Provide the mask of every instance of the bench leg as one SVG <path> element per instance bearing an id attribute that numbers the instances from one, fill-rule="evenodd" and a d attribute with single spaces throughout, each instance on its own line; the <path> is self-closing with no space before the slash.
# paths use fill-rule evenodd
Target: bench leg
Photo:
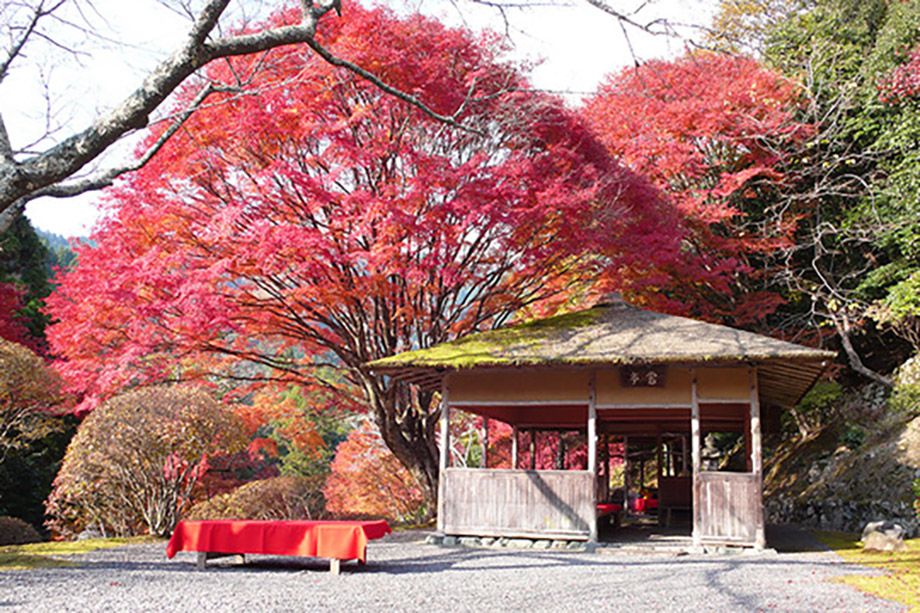
<path id="1" fill-rule="evenodd" d="M 330 573 L 333 575 L 340 575 L 340 570 L 341 560 L 334 558 L 330 558 Z"/>
<path id="2" fill-rule="evenodd" d="M 239 564 L 245 564 L 245 554 L 229 554 L 209 552 L 197 552 L 197 567 L 200 569 L 205 569 L 206 567 L 207 560 L 212 559 L 231 556 L 235 558 L 235 562 Z"/>

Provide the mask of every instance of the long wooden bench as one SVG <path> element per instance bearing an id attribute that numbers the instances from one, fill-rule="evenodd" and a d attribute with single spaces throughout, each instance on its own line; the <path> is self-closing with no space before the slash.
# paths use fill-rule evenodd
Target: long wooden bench
<path id="1" fill-rule="evenodd" d="M 330 573 L 339 574 L 341 561 L 356 560 L 362 564 L 366 562 L 366 546 L 370 540 L 383 537 L 392 531 L 386 521 L 338 521 L 304 520 L 269 521 L 245 520 L 204 520 L 179 522 L 167 546 L 166 552 L 169 559 L 179 551 L 198 551 L 198 567 L 204 568 L 208 559 L 237 555 L 244 562 L 246 554 L 305 556 L 330 559 Z"/>

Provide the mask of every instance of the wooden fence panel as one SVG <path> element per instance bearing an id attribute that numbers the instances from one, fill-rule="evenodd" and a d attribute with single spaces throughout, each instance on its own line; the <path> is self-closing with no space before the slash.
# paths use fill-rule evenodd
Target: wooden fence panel
<path id="1" fill-rule="evenodd" d="M 762 504 L 761 482 L 758 475 L 750 473 L 704 472 L 699 473 L 700 503 L 702 511 L 699 516 L 701 521 L 700 530 L 702 541 L 708 544 L 722 544 L 752 546 L 756 545 L 757 524 L 761 516 L 758 512 Z"/>
<path id="2" fill-rule="evenodd" d="M 595 521 L 594 481 L 589 471 L 564 471 L 450 468 L 446 472 L 444 511 L 444 533 L 452 535 L 463 535 L 583 539 L 589 538 L 591 522 Z"/>

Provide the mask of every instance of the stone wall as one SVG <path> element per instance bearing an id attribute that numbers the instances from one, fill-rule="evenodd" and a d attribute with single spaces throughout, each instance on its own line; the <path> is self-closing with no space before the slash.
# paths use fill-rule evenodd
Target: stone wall
<path id="1" fill-rule="evenodd" d="M 899 501 L 869 501 L 855 502 L 832 498 L 810 501 L 779 495 L 765 501 L 765 514 L 767 523 L 782 524 L 794 524 L 815 529 L 856 533 L 861 533 L 866 524 L 873 521 L 896 520 L 905 527 L 908 539 L 920 533 L 920 524 L 910 503 Z"/>

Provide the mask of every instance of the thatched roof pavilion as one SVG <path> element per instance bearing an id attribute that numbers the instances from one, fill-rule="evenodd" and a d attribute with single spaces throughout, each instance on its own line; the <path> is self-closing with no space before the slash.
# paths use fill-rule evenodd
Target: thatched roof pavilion
<path id="1" fill-rule="evenodd" d="M 598 441 L 606 446 L 612 437 L 643 437 L 661 442 L 663 436 L 682 436 L 685 468 L 689 438 L 693 457 L 692 474 L 669 476 L 662 472 L 659 450 L 659 488 L 664 499 L 685 487 L 688 511 L 691 486 L 694 543 L 738 544 L 759 547 L 764 545 L 762 508 L 761 407 L 792 408 L 827 367 L 836 354 L 740 330 L 635 308 L 615 297 L 590 309 L 467 336 L 455 341 L 374 361 L 367 365 L 373 371 L 442 392 L 441 439 L 447 442 L 449 413 L 454 407 L 514 426 L 512 470 L 461 469 L 448 467 L 447 444 L 442 444 L 439 528 L 448 534 L 596 538 L 595 508 L 606 494 L 610 471 L 598 460 Z M 532 432 L 536 429 L 579 429 L 587 435 L 588 471 L 539 471 L 518 469 L 517 442 L 520 429 Z M 700 436 L 708 431 L 742 433 L 747 451 L 747 473 L 728 473 L 703 471 L 700 460 Z"/>
<path id="2" fill-rule="evenodd" d="M 519 367 L 608 367 L 614 365 L 651 364 L 725 366 L 758 364 L 761 403 L 786 408 L 794 406 L 820 375 L 836 354 L 830 351 L 815 349 L 728 327 L 636 308 L 614 298 L 585 310 L 466 336 L 458 340 L 377 360 L 367 365 L 375 371 L 431 389 L 439 388 L 443 375 L 450 371 Z"/>

